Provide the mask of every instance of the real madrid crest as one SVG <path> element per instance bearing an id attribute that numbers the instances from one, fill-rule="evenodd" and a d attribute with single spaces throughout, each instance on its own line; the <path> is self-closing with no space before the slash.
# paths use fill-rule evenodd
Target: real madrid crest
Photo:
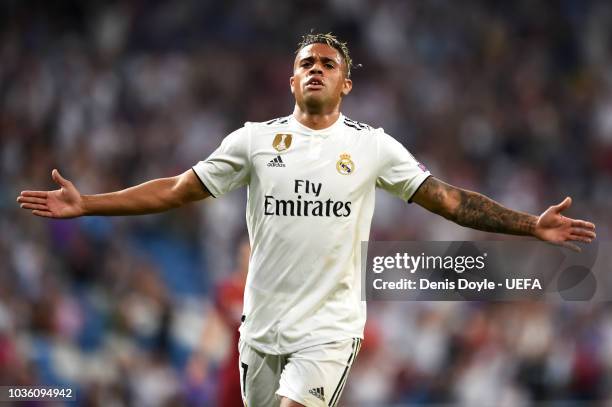
<path id="1" fill-rule="evenodd" d="M 355 165 L 353 161 L 351 159 L 350 155 L 346 153 L 344 153 L 340 155 L 340 160 L 336 163 L 336 167 L 338 172 L 343 175 L 349 175 L 353 173 L 355 169 Z"/>
<path id="2" fill-rule="evenodd" d="M 291 145 L 292 141 L 292 135 L 290 134 L 284 134 L 280 133 L 275 135 L 275 137 L 272 144 L 273 147 L 276 151 L 281 152 L 288 150 Z"/>

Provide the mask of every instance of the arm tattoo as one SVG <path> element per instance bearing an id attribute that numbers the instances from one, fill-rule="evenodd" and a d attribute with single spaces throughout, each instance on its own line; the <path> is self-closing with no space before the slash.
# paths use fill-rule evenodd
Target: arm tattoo
<path id="1" fill-rule="evenodd" d="M 433 177 L 429 177 L 420 187 L 414 197 L 414 201 L 427 209 L 463 226 L 489 232 L 522 235 L 531 235 L 534 231 L 537 220 L 536 216 L 508 209 L 491 199 L 481 194 L 451 186 Z"/>
<path id="2" fill-rule="evenodd" d="M 460 198 L 459 204 L 455 211 L 455 222 L 461 225 L 489 232 L 522 235 L 531 235 L 534 231 L 537 220 L 535 216 L 506 208 L 493 200 L 481 194 L 457 188 Z"/>

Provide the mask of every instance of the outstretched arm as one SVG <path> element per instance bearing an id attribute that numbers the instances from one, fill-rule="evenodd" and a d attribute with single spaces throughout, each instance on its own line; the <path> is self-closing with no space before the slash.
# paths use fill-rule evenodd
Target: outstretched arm
<path id="1" fill-rule="evenodd" d="M 412 200 L 430 211 L 440 215 L 460 225 L 489 232 L 534 236 L 542 240 L 563 245 L 575 250 L 580 250 L 570 241 L 580 241 L 589 243 L 596 237 L 594 224 L 586 221 L 573 219 L 565 217 L 560 213 L 571 205 L 571 198 L 567 198 L 559 204 L 550 207 L 538 217 L 533 215 L 508 209 L 484 195 L 452 186 L 430 176 L 420 187 L 415 194 Z"/>
<path id="2" fill-rule="evenodd" d="M 21 208 L 31 210 L 34 215 L 55 218 L 70 218 L 88 215 L 106 215 L 110 216 L 151 214 L 161 212 L 178 207 L 190 202 L 200 200 L 211 195 L 201 183 L 192 169 L 174 177 L 155 179 L 124 190 L 108 193 L 92 195 L 81 195 L 72 182 L 63 178 L 56 169 L 52 171 L 52 178 L 59 185 L 60 189 L 49 191 L 22 191 L 16 202 L 21 203 Z"/>

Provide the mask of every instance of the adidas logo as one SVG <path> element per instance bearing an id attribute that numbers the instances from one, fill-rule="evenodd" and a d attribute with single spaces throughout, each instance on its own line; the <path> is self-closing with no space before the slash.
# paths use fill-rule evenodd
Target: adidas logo
<path id="1" fill-rule="evenodd" d="M 269 167 L 286 167 L 286 166 L 279 155 L 273 159 L 269 161 L 270 162 L 266 165 Z"/>
<path id="2" fill-rule="evenodd" d="M 309 393 L 313 395 L 322 401 L 325 402 L 324 392 L 324 388 L 322 387 L 317 387 L 319 388 L 314 388 L 309 390 Z"/>

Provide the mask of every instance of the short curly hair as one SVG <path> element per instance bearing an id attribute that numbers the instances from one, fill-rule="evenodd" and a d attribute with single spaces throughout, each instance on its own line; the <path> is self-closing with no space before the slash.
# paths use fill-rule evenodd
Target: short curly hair
<path id="1" fill-rule="evenodd" d="M 331 33 L 311 33 L 313 32 L 303 35 L 301 40 L 298 44 L 298 47 L 295 53 L 296 55 L 304 48 L 309 45 L 318 43 L 325 44 L 337 50 L 345 61 L 347 78 L 350 78 L 351 73 L 351 69 L 353 66 L 353 62 L 350 56 L 350 53 L 346 42 L 340 41 L 336 36 Z"/>

